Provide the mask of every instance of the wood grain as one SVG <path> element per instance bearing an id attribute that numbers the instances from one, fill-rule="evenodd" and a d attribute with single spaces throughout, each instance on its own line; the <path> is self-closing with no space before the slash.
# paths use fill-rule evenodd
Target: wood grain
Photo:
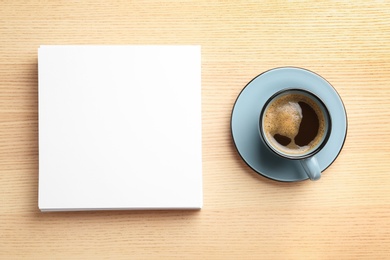
<path id="1" fill-rule="evenodd" d="M 103 258 L 126 259 L 388 259 L 390 255 L 390 130 L 390 3 L 386 1 L 304 1 L 300 0 L 256 1 L 161 1 L 146 0 L 142 1 L 0 1 L 0 259 L 7 259 L 99 259 Z M 122 211 L 98 212 L 40 213 L 37 207 L 38 175 L 37 48 L 43 44 L 202 44 L 202 96 L 203 144 L 204 208 L 200 211 Z M 326 170 L 319 182 L 279 183 L 261 177 L 248 168 L 238 155 L 232 143 L 229 127 L 231 109 L 238 94 L 248 81 L 263 71 L 280 66 L 299 66 L 315 71 L 324 77 L 336 88 L 343 100 L 348 114 L 348 134 L 343 151 L 333 165 Z"/>

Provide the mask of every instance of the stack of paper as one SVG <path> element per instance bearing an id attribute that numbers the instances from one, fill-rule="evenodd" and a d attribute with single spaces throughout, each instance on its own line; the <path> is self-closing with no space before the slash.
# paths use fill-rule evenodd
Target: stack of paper
<path id="1" fill-rule="evenodd" d="M 201 114 L 201 51 L 199 46 L 41 46 L 38 51 L 39 75 L 39 208 L 43 211 L 118 209 L 198 209 L 202 207 Z"/>

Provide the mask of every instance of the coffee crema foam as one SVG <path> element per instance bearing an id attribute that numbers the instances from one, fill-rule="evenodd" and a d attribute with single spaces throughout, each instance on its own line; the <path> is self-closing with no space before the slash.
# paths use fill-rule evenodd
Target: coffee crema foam
<path id="1" fill-rule="evenodd" d="M 291 94 L 283 94 L 279 97 L 276 97 L 268 106 L 263 116 L 263 130 L 270 144 L 276 149 L 286 154 L 297 155 L 305 154 L 316 147 L 322 142 L 326 129 L 325 117 L 319 105 L 311 98 L 303 94 L 289 93 Z"/>

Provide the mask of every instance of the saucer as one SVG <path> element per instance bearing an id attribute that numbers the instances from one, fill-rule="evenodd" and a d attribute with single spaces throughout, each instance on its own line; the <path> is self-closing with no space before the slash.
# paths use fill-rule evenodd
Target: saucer
<path id="1" fill-rule="evenodd" d="M 277 181 L 290 182 L 306 180 L 308 177 L 304 171 L 299 161 L 285 159 L 274 154 L 264 145 L 258 132 L 259 116 L 262 108 L 268 99 L 275 93 L 286 88 L 300 88 L 305 89 L 313 93 L 323 100 L 329 111 L 332 120 L 331 133 L 327 143 L 322 150 L 315 155 L 319 164 L 321 171 L 327 169 L 335 160 L 339 154 L 344 144 L 347 132 L 347 117 L 345 108 L 340 97 L 334 88 L 323 78 L 319 75 L 305 69 L 290 67 L 283 67 L 269 70 L 257 76 L 246 85 L 239 95 L 233 107 L 231 118 L 231 131 L 233 140 L 238 152 L 247 165 L 260 175 Z"/>

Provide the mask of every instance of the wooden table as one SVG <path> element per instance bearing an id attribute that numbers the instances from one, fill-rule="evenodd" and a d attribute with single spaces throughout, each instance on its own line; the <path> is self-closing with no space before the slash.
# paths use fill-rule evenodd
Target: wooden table
<path id="1" fill-rule="evenodd" d="M 190 1 L 13 1 L 0 1 L 0 258 L 55 259 L 91 258 L 138 259 L 390 259 L 390 2 L 386 1 Z M 93 212 L 40 213 L 37 206 L 38 178 L 38 113 L 37 48 L 42 44 L 202 44 L 203 175 L 204 181 L 204 208 L 200 211 L 117 211 Z M 281 183 L 269 180 L 256 174 L 241 159 L 234 147 L 229 128 L 231 109 L 238 94 L 248 81 L 260 73 L 271 68 L 288 65 L 302 67 L 315 71 L 330 81 L 342 97 L 348 113 L 348 136 L 341 154 L 318 182 Z"/>

